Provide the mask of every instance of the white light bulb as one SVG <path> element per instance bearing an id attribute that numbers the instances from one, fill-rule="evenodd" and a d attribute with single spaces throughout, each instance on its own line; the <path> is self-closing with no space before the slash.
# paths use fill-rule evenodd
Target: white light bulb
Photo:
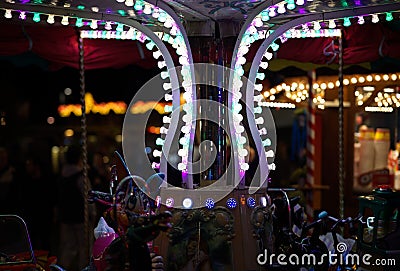
<path id="1" fill-rule="evenodd" d="M 97 21 L 98 20 L 92 20 L 90 26 L 92 29 L 97 29 L 98 28 Z"/>
<path id="2" fill-rule="evenodd" d="M 185 135 L 186 134 L 190 133 L 191 127 L 190 125 L 186 125 L 181 128 L 181 133 L 182 131 Z"/>
<path id="3" fill-rule="evenodd" d="M 161 50 L 160 52 L 159 50 L 154 52 L 153 51 L 153 56 L 156 60 L 157 59 L 161 56 L 162 56 Z"/>
<path id="4" fill-rule="evenodd" d="M 145 4 L 143 11 L 143 13 L 148 15 L 152 13 L 151 6 L 150 4 Z"/>
<path id="5" fill-rule="evenodd" d="M 359 16 L 358 19 L 358 24 L 362 25 L 363 24 L 365 23 L 364 17 L 363 16 Z"/>
<path id="6" fill-rule="evenodd" d="M 242 148 L 241 147 L 238 151 L 238 155 L 241 157 L 244 157 L 248 155 L 248 151 L 246 149 Z"/>
<path id="7" fill-rule="evenodd" d="M 192 201 L 190 198 L 185 198 L 182 203 L 183 207 L 187 209 L 192 207 L 193 202 Z M 179 169 L 179 166 L 178 167 Z"/>
<path id="8" fill-rule="evenodd" d="M 254 101 L 257 102 L 261 102 L 263 100 L 263 96 L 261 93 L 260 95 L 254 96 Z"/>
<path id="9" fill-rule="evenodd" d="M 166 67 L 166 62 L 164 61 L 159 61 L 158 64 L 158 68 L 161 69 L 164 67 Z"/>
<path id="10" fill-rule="evenodd" d="M 186 165 L 182 163 L 179 163 L 178 166 L 178 170 L 182 171 L 185 170 L 186 170 Z"/>
<path id="11" fill-rule="evenodd" d="M 237 63 L 241 65 L 244 65 L 246 62 L 246 58 L 242 56 L 238 58 Z"/>
<path id="12" fill-rule="evenodd" d="M 171 18 L 169 15 L 164 23 L 164 27 L 169 28 L 171 28 L 173 26 L 173 22 L 174 22 L 172 18 Z"/>
<path id="13" fill-rule="evenodd" d="M 273 150 L 268 150 L 270 151 L 265 152 L 266 158 L 270 158 L 274 157 L 274 153 Z"/>
<path id="14" fill-rule="evenodd" d="M 167 134 L 168 133 L 168 129 L 166 127 L 162 126 L 161 128 L 160 126 L 160 133 L 163 134 Z"/>
<path id="15" fill-rule="evenodd" d="M 264 69 L 267 69 L 269 65 L 268 62 L 261 62 L 259 66 Z"/>
<path id="16" fill-rule="evenodd" d="M 162 152 L 156 149 L 153 151 L 153 156 L 156 157 L 161 157 L 162 153 Z"/>
<path id="17" fill-rule="evenodd" d="M 163 89 L 166 91 L 172 89 L 172 84 L 170 83 L 163 83 Z"/>
<path id="18" fill-rule="evenodd" d="M 12 13 L 10 9 L 6 9 L 5 12 L 4 16 L 6 17 L 4 18 L 11 19 L 12 17 Z"/>
<path id="19" fill-rule="evenodd" d="M 261 135 L 266 135 L 267 133 L 267 131 L 265 127 L 261 129 L 260 128 L 259 133 Z"/>
<path id="20" fill-rule="evenodd" d="M 173 99 L 173 95 L 171 94 L 165 94 L 164 97 L 165 100 L 168 101 L 172 101 Z"/>
<path id="21" fill-rule="evenodd" d="M 254 84 L 254 89 L 260 92 L 262 91 L 263 87 L 263 85 L 261 84 Z"/>
<path id="22" fill-rule="evenodd" d="M 178 156 L 183 157 L 187 157 L 188 155 L 188 150 L 186 149 L 179 149 L 178 154 Z"/>
<path id="23" fill-rule="evenodd" d="M 47 23 L 52 24 L 54 24 L 55 21 L 54 16 L 55 15 L 49 14 L 47 19 Z"/>
<path id="24" fill-rule="evenodd" d="M 268 58 L 267 59 L 267 60 L 271 60 L 273 56 L 273 53 L 272 53 L 268 51 L 267 50 L 264 54 L 264 57 Z"/>
<path id="25" fill-rule="evenodd" d="M 63 16 L 61 22 L 61 24 L 65 26 L 69 25 L 69 23 L 68 16 Z"/>
<path id="26" fill-rule="evenodd" d="M 315 21 L 314 24 L 314 30 L 320 30 L 321 28 L 321 26 L 319 22 L 317 21 Z"/>
<path id="27" fill-rule="evenodd" d="M 277 12 L 280 14 L 282 14 L 286 12 L 285 6 L 284 5 L 280 5 L 278 8 Z"/>
<path id="28" fill-rule="evenodd" d="M 244 163 L 240 165 L 241 169 L 245 171 L 249 169 L 249 167 L 248 163 Z"/>
<path id="29" fill-rule="evenodd" d="M 169 77 L 169 72 L 168 71 L 164 71 L 160 73 L 162 74 L 160 75 L 162 79 L 165 79 Z"/>
<path id="30" fill-rule="evenodd" d="M 166 116 L 164 116 L 163 119 L 163 123 L 171 123 L 171 118 Z"/>
<path id="31" fill-rule="evenodd" d="M 105 27 L 106 30 L 111 30 L 112 28 L 111 22 L 109 21 L 107 21 Z"/>
<path id="32" fill-rule="evenodd" d="M 379 22 L 379 18 L 377 14 L 373 14 L 372 17 L 372 22 L 374 23 L 378 23 Z"/>
<path id="33" fill-rule="evenodd" d="M 264 123 L 264 119 L 262 117 L 258 117 L 260 118 L 255 119 L 256 124 L 263 124 Z"/>
<path id="34" fill-rule="evenodd" d="M 262 27 L 263 26 L 263 22 L 261 18 L 262 17 L 256 17 L 254 20 L 254 25 L 257 27 Z"/>
<path id="35" fill-rule="evenodd" d="M 239 134 L 243 133 L 245 129 L 244 128 L 244 127 L 240 125 L 236 127 L 236 133 L 240 133 Z"/>
<path id="36" fill-rule="evenodd" d="M 131 7 L 134 5 L 134 1 L 132 0 L 126 0 L 125 3 L 126 6 Z"/>
<path id="37" fill-rule="evenodd" d="M 336 27 L 336 24 L 334 20 L 332 19 L 333 20 L 329 20 L 329 22 L 328 27 L 331 28 L 331 29 Z"/>

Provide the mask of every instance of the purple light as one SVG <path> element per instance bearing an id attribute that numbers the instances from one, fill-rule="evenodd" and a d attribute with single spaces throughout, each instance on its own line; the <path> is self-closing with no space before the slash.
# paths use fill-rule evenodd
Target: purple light
<path id="1" fill-rule="evenodd" d="M 305 9 L 303 8 L 299 8 L 298 13 L 301 14 L 306 14 L 307 13 Z"/>
<path id="2" fill-rule="evenodd" d="M 361 6 L 362 5 L 360 0 L 355 0 L 354 3 L 356 6 Z"/>
<path id="3" fill-rule="evenodd" d="M 172 208 L 174 205 L 174 199 L 172 198 L 167 198 L 166 201 L 165 205 L 167 206 L 165 207 Z"/>

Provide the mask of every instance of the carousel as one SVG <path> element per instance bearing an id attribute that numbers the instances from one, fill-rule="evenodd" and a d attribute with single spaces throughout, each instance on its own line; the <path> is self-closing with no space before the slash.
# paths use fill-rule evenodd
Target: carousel
<path id="1" fill-rule="evenodd" d="M 394 188 L 398 157 L 393 156 L 393 167 L 386 169 L 391 141 L 397 142 L 397 109 L 400 105 L 400 73 L 389 65 L 386 72 L 373 72 L 371 65 L 383 59 L 395 62 L 400 58 L 398 27 L 400 1 L 344 1 L 258 0 L 224 1 L 117 0 L 97 1 L 4 0 L 0 3 L 1 28 L 5 40 L 16 40 L 22 36 L 29 36 L 29 50 L 51 61 L 79 69 L 81 105 L 60 106 L 58 111 L 64 118 L 73 114 L 80 117 L 85 190 L 90 200 L 85 203 L 85 230 L 88 255 L 92 255 L 88 270 L 168 270 L 172 271 L 207 270 L 221 271 L 288 270 L 346 270 L 376 270 L 357 264 L 350 267 L 343 264 L 282 264 L 281 260 L 267 258 L 266 253 L 304 255 L 312 252 L 319 256 L 332 251 L 307 230 L 335 221 L 330 231 L 334 235 L 337 226 L 359 224 L 360 247 L 375 255 L 398 257 L 400 249 L 394 246 L 378 246 L 378 237 L 395 233 L 388 223 L 399 220 L 393 215 L 400 204 L 395 190 L 373 191 L 374 185 L 389 185 Z M 111 111 L 124 116 L 121 136 L 122 152 L 115 154 L 110 179 L 110 193 L 89 191 L 87 151 L 87 115 L 91 113 L 105 114 Z M 158 67 L 159 73 L 133 93 L 125 93 L 131 100 L 130 105 L 119 101 L 100 105 L 85 88 L 85 70 L 107 67 L 119 67 L 130 63 L 143 67 Z M 295 116 L 292 133 L 292 157 L 299 165 L 299 175 L 294 182 L 283 188 L 274 184 L 273 171 L 279 169 L 279 138 L 276 125 L 277 111 L 291 110 Z M 103 238 L 104 249 L 95 248 L 90 241 L 93 231 L 88 222 L 88 205 L 94 202 L 110 207 L 98 227 L 97 236 Z M 357 117 L 372 114 L 393 114 L 392 131 L 385 129 L 374 131 L 356 122 Z M 26 40 L 12 47 L 0 41 L 1 55 L 19 54 L 26 50 Z M 285 78 L 274 78 L 274 71 L 297 65 L 302 72 L 286 71 Z M 149 121 L 158 113 L 163 124 L 157 128 Z M 380 228 L 363 216 L 373 217 L 386 225 Z M 373 192 L 385 201 L 377 203 L 366 194 Z M 363 207 L 371 207 L 373 214 L 365 214 Z M 333 237 L 334 250 L 338 251 L 337 238 Z M 329 69 L 329 75 L 317 72 L 324 68 Z M 128 247 L 128 253 L 115 253 Z M 302 196 L 290 196 L 299 190 Z M 352 73 L 353 66 L 363 67 Z M 149 130 L 157 137 L 149 137 Z"/>

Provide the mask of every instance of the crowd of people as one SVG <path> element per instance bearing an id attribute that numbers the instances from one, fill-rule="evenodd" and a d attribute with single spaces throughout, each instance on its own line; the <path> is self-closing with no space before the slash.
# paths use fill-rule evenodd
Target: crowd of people
<path id="1" fill-rule="evenodd" d="M 82 270 L 88 262 L 85 249 L 84 226 L 84 200 L 85 202 L 83 168 L 81 150 L 79 146 L 72 145 L 67 147 L 61 160 L 63 161 L 60 172 L 53 172 L 53 168 L 45 163 L 39 154 L 34 153 L 27 156 L 21 164 L 15 165 L 10 161 L 9 152 L 6 148 L 0 146 L 0 214 L 14 214 L 23 218 L 27 226 L 33 250 L 49 251 L 49 255 L 56 256 L 60 265 L 67 270 Z M 95 152 L 91 157 L 88 172 L 89 188 L 105 192 L 109 192 L 109 178 L 108 165 L 103 162 L 103 155 Z M 89 212 L 90 222 L 94 225 L 101 214 L 96 209 L 96 205 L 89 205 Z"/>

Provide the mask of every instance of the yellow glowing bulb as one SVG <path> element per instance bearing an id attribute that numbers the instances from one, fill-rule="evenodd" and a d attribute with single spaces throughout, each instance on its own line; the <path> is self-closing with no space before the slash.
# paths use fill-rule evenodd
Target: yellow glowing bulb
<path id="1" fill-rule="evenodd" d="M 370 82 L 374 79 L 373 78 L 371 75 L 368 75 L 366 78 L 367 81 Z"/>

